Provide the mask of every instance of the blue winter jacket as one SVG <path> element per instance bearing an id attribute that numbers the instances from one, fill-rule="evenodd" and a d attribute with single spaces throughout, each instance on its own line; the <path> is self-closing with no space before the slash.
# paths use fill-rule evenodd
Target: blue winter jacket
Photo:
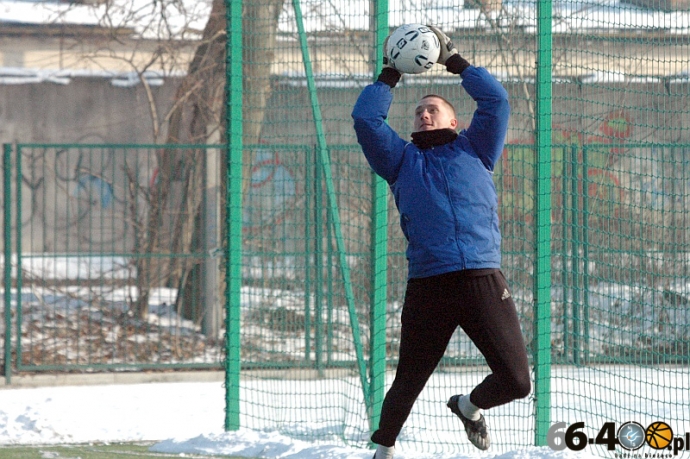
<path id="1" fill-rule="evenodd" d="M 420 278 L 466 269 L 499 268 L 501 261 L 500 244 L 501 240 L 497 210 L 497 196 L 492 177 L 494 167 L 502 152 L 507 132 L 510 110 L 507 91 L 486 69 L 470 66 L 462 74 L 462 85 L 477 104 L 470 126 L 451 143 L 422 150 L 409 141 L 403 139 L 385 122 L 393 98 L 390 86 L 380 81 L 367 86 L 360 94 L 352 113 L 357 138 L 372 169 L 388 182 L 400 214 L 400 225 L 407 240 L 408 278 Z"/>

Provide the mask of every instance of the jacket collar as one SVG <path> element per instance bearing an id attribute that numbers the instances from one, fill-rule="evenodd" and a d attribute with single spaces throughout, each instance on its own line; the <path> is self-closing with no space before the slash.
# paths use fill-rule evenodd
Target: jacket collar
<path id="1" fill-rule="evenodd" d="M 413 143 L 420 149 L 428 149 L 432 147 L 444 145 L 453 141 L 457 138 L 458 134 L 455 130 L 449 128 L 445 129 L 441 129 L 426 131 L 413 132 L 411 135 Z"/>

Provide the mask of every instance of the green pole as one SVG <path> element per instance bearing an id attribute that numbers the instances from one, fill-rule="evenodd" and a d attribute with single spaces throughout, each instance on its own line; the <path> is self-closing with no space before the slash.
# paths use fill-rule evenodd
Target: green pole
<path id="1" fill-rule="evenodd" d="M 15 200 L 16 210 L 15 218 L 16 224 L 15 253 L 16 253 L 16 266 L 15 270 L 16 274 L 15 286 L 17 293 L 16 302 L 16 315 L 15 320 L 16 324 L 15 357 L 15 367 L 18 371 L 22 371 L 22 332 L 23 314 L 22 297 L 21 293 L 22 289 L 22 275 L 23 271 L 22 266 L 23 261 L 22 238 L 22 187 L 21 185 L 23 176 L 22 161 L 22 145 L 17 144 L 15 160 L 16 164 L 16 183 L 17 183 Z"/>
<path id="2" fill-rule="evenodd" d="M 330 213 L 332 217 L 341 273 L 343 282 L 355 349 L 357 366 L 365 402 L 369 403 L 366 369 L 363 353 L 363 349 L 354 298 L 354 292 L 351 279 L 350 269 L 347 260 L 347 252 L 342 231 L 331 167 L 330 157 L 323 128 L 322 118 L 315 86 L 311 60 L 306 40 L 306 36 L 300 4 L 300 0 L 293 0 L 293 6 L 295 14 L 306 77 L 316 132 L 319 153 L 318 158 L 323 169 L 323 178 L 326 188 Z"/>
<path id="3" fill-rule="evenodd" d="M 240 426 L 240 318 L 242 243 L 242 156 L 243 152 L 242 107 L 242 0 L 226 0 L 226 94 L 227 100 L 226 115 L 227 119 L 226 148 L 227 173 L 226 178 L 226 223 L 227 233 L 226 254 L 226 338 L 225 387 L 226 398 L 225 431 L 238 430 Z"/>
<path id="4" fill-rule="evenodd" d="M 312 252 L 310 244 L 312 237 L 311 233 L 312 221 L 312 210 L 311 195 L 314 191 L 313 179 L 316 175 L 316 153 L 311 149 L 305 149 L 306 166 L 305 169 L 305 190 L 304 194 L 305 204 L 305 220 L 304 259 L 305 273 L 304 294 L 305 336 L 305 343 L 304 362 L 309 363 L 311 352 L 311 335 L 310 331 L 312 327 L 311 320 L 311 298 L 312 290 L 310 269 Z M 315 157 L 312 161 L 312 153 Z"/>
<path id="5" fill-rule="evenodd" d="M 550 423 L 551 335 L 551 313 L 550 309 L 551 271 L 551 152 L 552 135 L 551 130 L 552 96 L 551 90 L 552 76 L 552 0 L 538 0 L 538 27 L 536 124 L 537 171 L 536 190 L 537 208 L 536 229 L 535 309 L 535 337 L 536 343 L 534 359 L 535 365 L 535 410 L 536 414 L 535 441 L 536 446 L 546 446 L 546 438 Z"/>
<path id="6" fill-rule="evenodd" d="M 11 172 L 10 168 L 11 162 L 11 154 L 12 146 L 9 144 L 3 144 L 3 165 L 4 217 L 4 299 L 5 321 L 4 358 L 4 369 L 6 384 L 11 384 L 11 333 L 12 327 L 11 304 L 12 268 L 11 261 L 12 254 L 11 247 Z"/>
<path id="7" fill-rule="evenodd" d="M 378 428 L 385 387 L 386 357 L 387 263 L 388 259 L 387 244 L 388 210 L 387 205 L 388 187 L 385 181 L 372 171 L 371 242 L 371 259 L 370 332 L 370 404 L 371 411 L 369 415 L 370 427 L 372 432 Z M 375 57 L 374 78 L 381 72 L 383 55 L 382 46 L 383 42 L 388 33 L 388 0 L 375 0 L 374 8 L 375 48 Z"/>
<path id="8" fill-rule="evenodd" d="M 564 149 L 563 162 L 562 195 L 563 208 L 562 217 L 563 224 L 562 263 L 562 299 L 563 309 L 562 313 L 563 331 L 563 344 L 565 360 L 567 361 L 571 348 L 571 336 L 569 309 L 569 303 L 572 297 L 569 293 L 571 282 L 569 276 L 569 266 L 568 262 L 572 257 L 571 239 L 574 228 L 569 216 L 571 215 L 568 211 L 572 206 L 572 202 L 573 198 L 570 184 L 572 180 L 572 162 L 567 159 L 577 155 L 578 145 L 572 145 L 569 149 Z"/>
<path id="9" fill-rule="evenodd" d="M 580 222 L 580 201 L 578 187 L 580 178 L 578 164 L 578 150 L 573 149 L 573 155 L 571 158 L 571 168 L 572 172 L 571 189 L 572 203 L 571 201 L 572 252 L 571 256 L 572 284 L 572 294 L 571 298 L 572 302 L 572 357 L 574 365 L 579 365 L 580 361 L 580 342 L 581 338 L 580 323 L 580 277 L 579 273 L 580 259 L 580 233 L 581 229 Z"/>
<path id="10" fill-rule="evenodd" d="M 314 262 L 315 266 L 314 281 L 315 285 L 314 296 L 314 320 L 315 340 L 314 347 L 315 357 L 314 364 L 320 375 L 323 369 L 323 361 L 322 357 L 323 347 L 323 284 L 323 232 L 322 204 L 321 187 L 322 177 L 319 156 L 315 154 L 314 200 L 314 219 L 315 223 L 314 238 Z"/>
<path id="11" fill-rule="evenodd" d="M 589 204 L 588 191 L 589 187 L 588 170 L 588 161 L 587 146 L 583 145 L 582 171 L 583 179 L 583 184 L 582 188 L 583 192 L 582 221 L 582 246 L 583 256 L 582 293 L 583 325 L 583 337 L 581 344 L 581 356 L 586 364 L 589 359 L 589 276 L 588 272 L 589 256 L 588 230 L 589 224 Z"/>

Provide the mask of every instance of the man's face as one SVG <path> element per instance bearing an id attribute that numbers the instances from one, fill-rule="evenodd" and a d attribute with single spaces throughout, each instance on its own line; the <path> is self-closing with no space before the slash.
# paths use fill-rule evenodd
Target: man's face
<path id="1" fill-rule="evenodd" d="M 441 129 L 456 129 L 459 124 L 452 110 L 442 99 L 433 96 L 421 99 L 415 110 L 414 129 L 415 132 Z"/>

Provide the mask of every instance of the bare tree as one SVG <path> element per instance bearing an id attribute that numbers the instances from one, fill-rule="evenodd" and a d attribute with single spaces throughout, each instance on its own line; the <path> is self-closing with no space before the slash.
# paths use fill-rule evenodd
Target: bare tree
<path id="1" fill-rule="evenodd" d="M 146 255 L 160 252 L 163 245 L 167 245 L 173 253 L 186 253 L 193 251 L 199 230 L 195 222 L 201 209 L 202 166 L 205 149 L 184 150 L 164 147 L 157 152 L 158 180 L 151 191 L 146 229 L 143 233 L 146 242 L 141 246 L 142 254 L 136 261 L 137 284 L 139 295 L 134 310 L 141 316 L 145 315 L 148 307 L 150 288 L 163 281 L 170 286 L 179 286 L 186 282 L 188 271 L 198 265 L 200 260 L 186 258 L 180 263 L 174 257 L 164 261 Z M 223 1 L 215 0 L 200 42 L 189 65 L 188 69 L 177 90 L 172 110 L 170 114 L 166 144 L 188 143 L 193 144 L 206 144 L 209 137 L 222 126 L 224 76 L 225 72 L 225 5 Z M 173 182 L 182 190 L 176 202 L 170 202 Z M 173 225 L 165 225 L 172 229 L 166 240 L 161 232 L 164 221 L 171 221 Z M 156 279 L 154 273 L 161 273 Z"/>
<path id="2" fill-rule="evenodd" d="M 224 0 L 213 0 L 210 16 L 187 73 L 178 90 L 168 129 L 168 145 L 186 139 L 192 143 L 206 143 L 220 132 L 224 132 L 226 36 L 226 9 Z M 245 100 L 243 114 L 244 131 L 243 141 L 245 145 L 258 144 L 270 90 L 270 69 L 275 56 L 274 52 L 278 18 L 285 0 L 269 0 L 265 2 L 245 2 L 243 13 L 243 75 Z M 203 180 L 201 167 L 203 151 L 187 152 L 164 150 L 158 154 L 159 181 L 151 196 L 145 253 L 156 253 L 159 240 L 159 229 L 170 195 L 170 187 L 173 179 L 181 173 L 184 192 L 181 202 L 186 210 L 179 215 L 185 217 L 176 223 L 172 244 L 173 252 L 194 252 L 202 239 L 200 226 L 201 200 L 197 189 Z M 180 263 L 171 258 L 168 271 L 168 283 L 180 287 L 189 304 L 193 303 L 191 296 L 197 287 L 189 273 L 200 268 L 200 260 L 188 259 Z M 149 257 L 142 257 L 138 265 L 140 295 L 135 309 L 144 315 L 147 306 L 151 272 L 156 271 Z M 243 192 L 247 189 L 253 157 L 251 149 L 244 149 Z"/>
<path id="3" fill-rule="evenodd" d="M 76 2 L 67 7 L 55 6 L 55 23 L 61 22 L 73 8 L 90 9 L 104 32 L 98 40 L 80 40 L 76 35 L 63 43 L 64 50 L 95 66 L 107 61 L 128 70 L 141 85 L 147 101 L 153 143 L 199 145 L 199 148 L 160 148 L 154 153 L 156 179 L 151 183 L 136 180 L 140 175 L 133 161 L 122 164 L 130 183 L 127 190 L 136 236 L 129 244 L 134 253 L 133 270 L 137 294 L 131 300 L 135 314 L 143 319 L 147 314 L 151 288 L 162 286 L 177 288 L 186 296 L 193 291 L 193 271 L 200 267 L 201 258 L 175 257 L 175 254 L 198 253 L 203 239 L 203 212 L 202 185 L 204 181 L 205 145 L 224 142 L 226 34 L 226 0 L 211 0 L 210 4 L 190 4 L 176 0 L 164 0 L 144 3 L 131 1 L 98 3 L 87 5 Z M 243 49 L 242 60 L 244 88 L 244 145 L 258 144 L 270 89 L 270 78 L 276 40 L 278 19 L 285 0 L 243 1 Z M 150 77 L 182 75 L 173 100 L 158 100 Z M 244 152 L 243 190 L 247 188 L 253 153 L 248 147 Z"/>

